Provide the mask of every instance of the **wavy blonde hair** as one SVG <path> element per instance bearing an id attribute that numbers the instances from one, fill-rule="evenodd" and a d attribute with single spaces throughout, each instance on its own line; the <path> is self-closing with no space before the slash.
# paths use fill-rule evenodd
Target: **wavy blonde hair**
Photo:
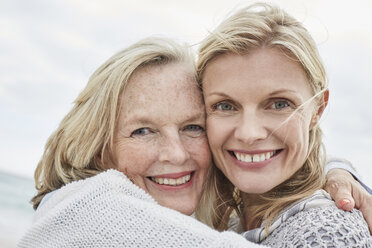
<path id="1" fill-rule="evenodd" d="M 291 59 L 297 61 L 301 64 L 314 95 L 311 100 L 319 99 L 328 88 L 328 84 L 325 71 L 315 43 L 309 33 L 302 24 L 278 7 L 262 3 L 258 3 L 239 10 L 225 20 L 203 40 L 200 46 L 197 65 L 198 81 L 201 87 L 203 83 L 203 75 L 209 62 L 221 55 L 227 53 L 243 55 L 247 54 L 251 51 L 262 47 L 275 48 L 282 51 Z M 196 215 L 198 219 L 218 230 L 224 230 L 228 228 L 228 224 L 231 214 L 236 214 L 240 217 L 241 223 L 245 225 L 243 216 L 245 211 L 249 211 L 253 223 L 261 223 L 266 220 L 266 231 L 271 221 L 287 206 L 296 201 L 311 194 L 316 190 L 321 188 L 324 184 L 323 167 L 325 163 L 325 153 L 321 138 L 323 133 L 317 124 L 309 133 L 308 153 L 304 164 L 292 177 L 268 192 L 259 195 L 256 203 L 249 206 L 242 206 L 242 194 L 225 176 L 217 167 L 213 166 L 209 175 L 209 179 Z"/>
<path id="2" fill-rule="evenodd" d="M 57 189 L 70 182 L 96 175 L 113 165 L 110 153 L 112 149 L 114 132 L 120 108 L 120 97 L 131 77 L 136 70 L 145 66 L 162 65 L 173 63 L 182 63 L 190 67 L 190 74 L 196 79 L 194 59 L 189 49 L 170 40 L 162 38 L 148 38 L 138 42 L 114 55 L 110 58 L 93 73 L 85 87 L 74 102 L 73 108 L 64 118 L 57 129 L 49 138 L 45 147 L 44 153 L 36 169 L 34 176 L 37 192 L 32 201 L 35 210 L 46 193 Z"/>

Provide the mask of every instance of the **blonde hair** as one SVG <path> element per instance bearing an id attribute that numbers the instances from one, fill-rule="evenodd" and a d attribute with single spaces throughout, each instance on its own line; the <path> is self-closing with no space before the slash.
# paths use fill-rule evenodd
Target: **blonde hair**
<path id="1" fill-rule="evenodd" d="M 291 59 L 300 63 L 305 73 L 314 95 L 312 100 L 316 99 L 326 91 L 328 86 L 325 70 L 313 39 L 303 25 L 284 11 L 277 7 L 262 3 L 258 3 L 239 10 L 225 20 L 203 40 L 200 46 L 197 65 L 198 81 L 202 88 L 203 75 L 209 62 L 221 55 L 227 53 L 244 55 L 255 49 L 264 47 L 275 48 L 282 51 Z M 317 189 L 321 188 L 324 183 L 323 172 L 323 166 L 325 162 L 324 148 L 321 140 L 322 134 L 321 129 L 317 125 L 309 132 L 309 148 L 304 165 L 289 179 L 268 192 L 259 195 L 259 200 L 248 208 L 242 209 L 241 192 L 227 179 L 219 169 L 214 166 L 211 170 L 207 184 L 198 209 L 195 215 L 203 222 L 219 230 L 227 229 L 229 220 L 232 214 L 236 213 L 244 224 L 243 211 L 249 211 L 253 223 L 260 223 L 265 219 L 267 229 L 271 222 L 285 207 L 298 200 L 313 193 Z"/>
<path id="2" fill-rule="evenodd" d="M 147 38 L 117 53 L 110 58 L 93 73 L 86 86 L 78 96 L 71 111 L 66 115 L 55 132 L 49 138 L 46 144 L 43 156 L 38 164 L 34 175 L 37 193 L 32 200 L 35 210 L 46 193 L 57 189 L 66 184 L 73 181 L 93 176 L 108 168 L 112 165 L 110 153 L 113 143 L 113 137 L 120 106 L 120 96 L 134 72 L 143 66 L 163 65 L 171 63 L 183 63 L 190 68 L 190 75 L 196 78 L 195 71 L 194 58 L 189 49 L 170 40 L 162 38 Z"/>

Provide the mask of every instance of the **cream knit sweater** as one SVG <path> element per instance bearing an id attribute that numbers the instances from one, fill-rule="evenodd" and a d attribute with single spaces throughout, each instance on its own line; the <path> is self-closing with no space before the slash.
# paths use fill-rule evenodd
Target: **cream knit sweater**
<path id="1" fill-rule="evenodd" d="M 43 205 L 36 211 L 32 225 L 21 240 L 18 247 L 38 248 L 55 247 L 166 247 L 253 247 L 264 247 L 250 242 L 241 236 L 229 231 L 220 233 L 210 228 L 191 217 L 182 214 L 174 210 L 160 206 L 151 196 L 130 181 L 123 173 L 113 170 L 109 170 L 91 178 L 71 183 L 61 188 Z"/>

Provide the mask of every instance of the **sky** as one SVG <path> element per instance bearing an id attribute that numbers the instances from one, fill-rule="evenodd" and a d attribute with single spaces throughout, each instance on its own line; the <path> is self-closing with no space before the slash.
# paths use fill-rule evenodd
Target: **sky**
<path id="1" fill-rule="evenodd" d="M 90 75 L 106 60 L 116 52 L 143 38 L 153 35 L 168 37 L 194 45 L 195 50 L 202 38 L 233 10 L 253 2 L 252 1 L 216 0 L 156 0 L 117 1 L 113 0 L 0 0 L 0 170 L 31 177 L 42 154 L 47 139 L 70 109 L 74 100 L 86 84 Z M 350 160 L 367 184 L 372 186 L 372 107 L 370 102 L 372 91 L 372 2 L 368 0 L 342 1 L 337 0 L 278 0 L 272 1 L 303 22 L 315 39 L 326 67 L 330 84 L 330 102 L 320 123 L 325 134 L 324 139 L 328 154 Z"/>

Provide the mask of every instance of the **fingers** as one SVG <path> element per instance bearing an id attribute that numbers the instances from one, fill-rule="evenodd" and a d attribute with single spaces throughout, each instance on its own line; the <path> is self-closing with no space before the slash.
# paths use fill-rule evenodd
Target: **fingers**
<path id="1" fill-rule="evenodd" d="M 370 195 L 358 182 L 357 184 L 353 186 L 353 190 L 354 194 L 353 194 L 355 201 L 356 208 L 358 208 L 362 213 L 368 225 L 370 232 L 372 236 L 372 195 Z"/>
<path id="2" fill-rule="evenodd" d="M 348 211 L 352 210 L 355 207 L 361 211 L 368 225 L 371 235 L 372 233 L 372 197 L 361 185 L 361 184 L 352 177 L 351 174 L 341 169 L 332 169 L 327 175 L 327 180 L 324 188 L 331 196 L 334 200 L 337 206 L 341 209 Z"/>
<path id="3" fill-rule="evenodd" d="M 341 169 L 332 169 L 327 175 L 327 180 L 324 188 L 330 195 L 335 202 L 338 207 L 346 211 L 350 211 L 354 208 L 355 204 L 354 197 L 352 194 L 353 185 L 351 184 L 355 183 L 355 179 L 346 171 Z"/>
<path id="4" fill-rule="evenodd" d="M 369 230 L 372 236 L 372 196 L 368 194 L 367 196 L 366 194 L 364 198 L 359 209 L 362 213 L 368 225 L 369 229 Z"/>
<path id="5" fill-rule="evenodd" d="M 350 211 L 354 208 L 355 204 L 353 201 L 354 200 L 350 200 L 346 198 L 341 198 L 341 200 L 337 199 L 337 196 L 335 200 L 336 202 L 336 206 L 337 204 L 339 208 L 344 210 L 346 211 Z M 342 197 L 344 197 L 343 195 Z"/>
<path id="6" fill-rule="evenodd" d="M 354 208 L 355 204 L 355 202 L 353 198 L 351 189 L 350 184 L 344 182 L 338 183 L 339 182 L 328 181 L 325 187 L 325 190 L 330 194 L 332 198 L 335 202 L 337 207 L 346 211 L 350 211 Z"/>

